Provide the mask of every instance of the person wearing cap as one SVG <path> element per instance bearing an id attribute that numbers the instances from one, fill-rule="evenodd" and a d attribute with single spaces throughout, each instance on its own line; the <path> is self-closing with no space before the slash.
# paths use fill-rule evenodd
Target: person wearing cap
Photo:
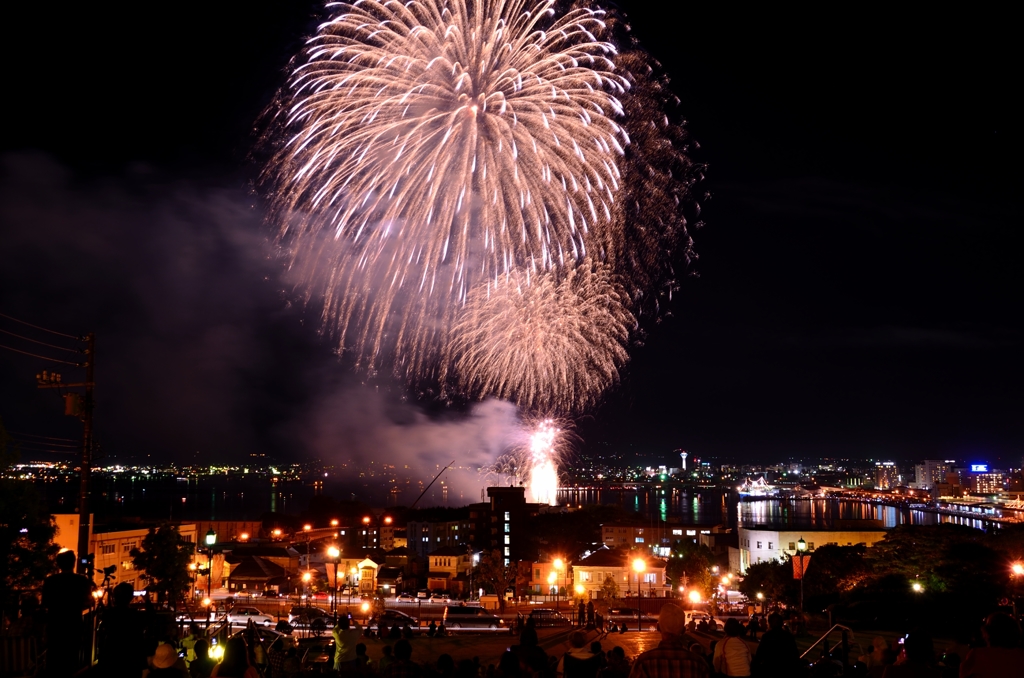
<path id="1" fill-rule="evenodd" d="M 705 660 L 688 649 L 691 640 L 685 635 L 685 611 L 675 603 L 668 603 L 661 608 L 659 627 L 662 639 L 658 647 L 643 653 L 636 658 L 629 678 L 709 678 L 709 669 Z"/>
<path id="2" fill-rule="evenodd" d="M 156 650 L 150 661 L 151 666 L 145 678 L 190 678 L 184 661 L 179 655 L 175 645 L 164 643 L 157 646 Z"/>

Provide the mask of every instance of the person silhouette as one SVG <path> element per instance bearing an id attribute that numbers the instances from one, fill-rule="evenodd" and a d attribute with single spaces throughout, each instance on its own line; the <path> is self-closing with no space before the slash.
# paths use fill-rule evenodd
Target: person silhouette
<path id="1" fill-rule="evenodd" d="M 46 611 L 47 663 L 47 676 L 63 677 L 72 675 L 81 664 L 80 657 L 83 644 L 83 626 L 82 612 L 92 605 L 92 584 L 86 576 L 74 573 L 76 561 L 75 553 L 69 550 L 58 553 L 55 561 L 60 572 L 46 577 L 43 585 L 42 604 Z"/>

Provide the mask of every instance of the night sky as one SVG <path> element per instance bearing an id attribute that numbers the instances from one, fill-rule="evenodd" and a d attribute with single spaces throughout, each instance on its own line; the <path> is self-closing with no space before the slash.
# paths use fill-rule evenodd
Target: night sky
<path id="1" fill-rule="evenodd" d="M 622 3 L 637 36 L 667 68 L 708 176 L 700 186 L 703 227 L 694 233 L 699 260 L 687 269 L 680 261 L 680 289 L 661 323 L 648 322 L 620 385 L 600 408 L 577 422 L 581 455 L 615 450 L 670 457 L 676 447 L 704 456 L 763 461 L 806 456 L 957 458 L 1018 467 L 1024 454 L 1024 400 L 1021 160 L 1020 47 L 1009 14 L 895 14 L 842 7 L 746 14 L 736 7 L 648 2 Z M 255 122 L 284 78 L 286 62 L 316 25 L 316 6 L 308 2 L 139 3 L 126 9 L 91 4 L 24 4 L 3 30 L 5 110 L 0 145 L 0 312 L 70 333 L 95 331 L 99 338 L 97 431 L 107 456 L 218 460 L 260 451 L 286 458 L 338 450 L 322 421 L 357 416 L 362 427 L 458 421 L 461 413 L 379 377 L 371 382 L 345 368 L 316 333 L 316 317 L 297 307 L 269 253 L 259 197 L 251 192 Z M 54 395 L 35 391 L 33 375 L 47 364 L 0 349 L 0 418 L 17 433 L 76 437 L 78 423 L 62 416 Z M 0 333 L 0 345 L 26 347 L 16 338 Z M 343 435 L 374 438 L 354 423 Z M 25 330 L 0 318 L 0 330 Z"/>

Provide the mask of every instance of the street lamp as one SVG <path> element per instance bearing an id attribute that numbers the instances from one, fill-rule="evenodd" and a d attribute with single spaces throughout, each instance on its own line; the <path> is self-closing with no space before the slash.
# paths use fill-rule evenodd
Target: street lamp
<path id="1" fill-rule="evenodd" d="M 924 587 L 923 586 L 920 582 L 916 581 L 912 583 L 912 590 L 916 593 L 920 593 L 922 592 Z"/>
<path id="2" fill-rule="evenodd" d="M 309 588 L 312 577 L 312 573 L 308 571 L 302 574 L 302 579 L 304 586 L 304 598 L 309 598 Z"/>
<path id="3" fill-rule="evenodd" d="M 337 616 L 337 602 L 338 584 L 337 573 L 341 552 L 336 545 L 331 545 L 327 551 L 327 555 L 333 560 L 334 574 L 334 581 L 332 601 L 332 615 Z"/>
<path id="4" fill-rule="evenodd" d="M 208 568 L 207 575 L 208 579 L 207 594 L 207 598 L 210 598 L 212 594 L 212 549 L 217 539 L 216 533 L 211 527 L 205 536 L 205 543 L 208 549 Z"/>
<path id="5" fill-rule="evenodd" d="M 565 561 L 561 558 L 556 558 L 553 563 L 556 571 L 562 573 L 563 581 L 563 589 L 566 581 L 565 573 L 567 569 Z M 559 609 L 560 593 L 556 587 L 556 612 Z"/>
<path id="6" fill-rule="evenodd" d="M 638 631 L 642 629 L 641 621 L 642 617 L 642 611 L 640 607 L 639 608 L 640 602 L 639 600 L 641 592 L 640 575 L 646 570 L 646 562 L 641 558 L 637 558 L 633 560 L 632 567 L 636 573 L 638 594 L 637 608 L 638 618 Z"/>
<path id="7" fill-rule="evenodd" d="M 700 593 L 697 589 L 692 589 L 688 595 L 689 599 L 692 604 L 697 605 L 701 603 L 702 599 Z"/>
<path id="8" fill-rule="evenodd" d="M 804 610 L 804 577 L 805 573 L 804 564 L 804 556 L 807 549 L 807 542 L 801 537 L 797 543 L 797 549 L 800 562 L 800 610 L 802 614 Z"/>

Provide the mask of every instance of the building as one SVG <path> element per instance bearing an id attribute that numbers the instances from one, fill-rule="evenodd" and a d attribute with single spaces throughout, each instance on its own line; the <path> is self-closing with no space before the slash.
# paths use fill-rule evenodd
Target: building
<path id="1" fill-rule="evenodd" d="M 955 462 L 948 460 L 926 460 L 921 464 L 915 465 L 915 481 L 914 485 L 916 489 L 930 490 L 939 484 L 945 482 L 947 474 L 953 469 Z"/>
<path id="2" fill-rule="evenodd" d="M 406 526 L 406 548 L 420 558 L 426 558 L 429 553 L 443 547 L 460 547 L 465 548 L 465 521 L 454 520 L 452 521 L 409 521 Z"/>
<path id="3" fill-rule="evenodd" d="M 609 548 L 643 549 L 658 557 L 668 557 L 674 542 L 688 540 L 696 544 L 701 536 L 711 534 L 715 528 L 707 525 L 690 525 L 672 524 L 659 521 L 655 522 L 619 522 L 601 525 L 602 543 Z"/>
<path id="4" fill-rule="evenodd" d="M 471 544 L 475 550 L 490 552 L 497 550 L 502 554 L 506 565 L 513 561 L 531 560 L 535 555 L 527 552 L 528 542 L 525 537 L 526 523 L 531 516 L 539 513 L 541 505 L 525 502 L 525 488 L 521 486 L 514 487 L 489 487 L 486 492 L 490 502 L 469 505 L 470 516 L 463 529 L 468 535 L 462 535 L 462 544 Z"/>
<path id="5" fill-rule="evenodd" d="M 619 590 L 618 595 L 623 598 L 639 593 L 643 596 L 666 597 L 670 589 L 666 579 L 667 561 L 650 556 L 645 556 L 640 552 L 602 547 L 582 560 L 572 565 L 571 588 L 575 593 L 581 587 L 584 595 L 590 599 L 599 599 L 604 597 L 604 583 L 609 577 L 615 582 Z M 643 570 L 639 572 L 634 568 L 634 562 L 639 559 L 643 561 Z"/>
<path id="6" fill-rule="evenodd" d="M 136 570 L 130 552 L 137 548 L 141 549 L 143 540 L 153 527 L 138 525 L 108 525 L 96 527 L 90 538 L 90 550 L 94 555 L 94 580 L 98 587 L 103 585 L 105 577 L 104 569 L 112 568 L 108 585 L 129 583 L 137 590 L 144 589 L 148 583 L 143 572 Z M 184 540 L 193 544 L 197 543 L 197 532 L 195 523 L 174 526 Z M 220 588 L 220 575 L 215 558 L 213 570 L 213 588 Z M 196 552 L 193 562 L 203 567 L 207 567 L 207 556 Z"/>
<path id="7" fill-rule="evenodd" d="M 875 489 L 882 490 L 890 490 L 900 485 L 900 477 L 899 470 L 894 462 L 877 462 L 875 468 Z"/>
<path id="8" fill-rule="evenodd" d="M 775 529 L 738 526 L 738 558 L 730 558 L 730 568 L 742 573 L 752 564 L 774 560 L 783 561 L 797 553 L 797 544 L 802 538 L 807 545 L 807 552 L 812 553 L 816 548 L 826 545 L 852 546 L 862 544 L 870 547 L 884 538 L 886 533 L 880 521 L 866 520 L 862 521 L 844 521 L 834 529 Z"/>
<path id="9" fill-rule="evenodd" d="M 427 579 L 427 589 L 433 591 L 445 591 L 455 594 L 461 594 L 468 584 L 469 572 L 472 565 L 472 555 L 469 550 L 449 546 L 438 549 L 428 554 L 429 569 Z"/>
<path id="10" fill-rule="evenodd" d="M 978 494 L 992 495 L 1001 493 L 1004 489 L 1006 485 L 1006 473 L 996 469 L 988 471 L 973 472 L 969 475 L 971 492 Z"/>

